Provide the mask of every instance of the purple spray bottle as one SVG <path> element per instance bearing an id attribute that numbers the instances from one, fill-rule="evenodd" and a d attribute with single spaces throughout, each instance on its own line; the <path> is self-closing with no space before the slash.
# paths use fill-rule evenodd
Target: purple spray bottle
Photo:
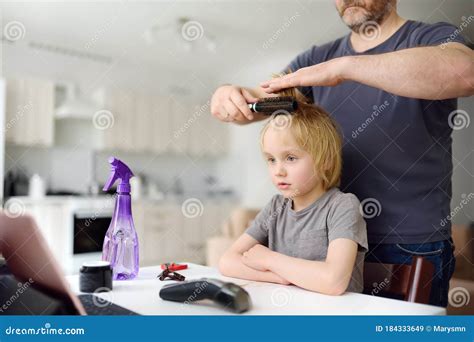
<path id="1" fill-rule="evenodd" d="M 113 269 L 113 279 L 123 280 L 136 278 L 139 268 L 139 251 L 137 234 L 134 226 L 131 209 L 130 180 L 134 175 L 128 166 L 118 159 L 111 157 L 108 160 L 111 166 L 111 174 L 102 191 L 108 191 L 118 179 L 117 195 L 114 213 L 109 227 L 104 240 L 103 249 L 102 260 L 109 261 Z"/>

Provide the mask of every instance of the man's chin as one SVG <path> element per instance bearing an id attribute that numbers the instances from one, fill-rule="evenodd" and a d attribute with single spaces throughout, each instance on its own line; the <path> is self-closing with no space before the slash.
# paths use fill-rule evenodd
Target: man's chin
<path id="1" fill-rule="evenodd" d="M 361 29 L 361 27 L 368 21 L 356 21 L 358 22 L 354 22 L 346 23 L 346 24 L 350 30 L 356 33 L 359 33 Z"/>
<path id="2" fill-rule="evenodd" d="M 368 19 L 367 15 L 363 12 L 362 11 L 358 11 L 356 12 L 344 14 L 343 18 L 342 16 L 343 21 L 352 31 L 356 31 L 356 33 L 359 29 Z"/>

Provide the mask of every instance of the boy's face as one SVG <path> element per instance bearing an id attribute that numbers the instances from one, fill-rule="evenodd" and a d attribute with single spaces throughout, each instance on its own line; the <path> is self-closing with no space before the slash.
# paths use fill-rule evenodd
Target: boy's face
<path id="1" fill-rule="evenodd" d="M 283 196 L 292 198 L 304 195 L 314 189 L 320 182 L 319 178 L 314 170 L 314 161 L 310 154 L 300 148 L 296 142 L 289 128 L 280 128 L 270 125 L 266 131 L 263 138 L 263 153 L 266 160 L 273 183 L 281 192 Z"/>

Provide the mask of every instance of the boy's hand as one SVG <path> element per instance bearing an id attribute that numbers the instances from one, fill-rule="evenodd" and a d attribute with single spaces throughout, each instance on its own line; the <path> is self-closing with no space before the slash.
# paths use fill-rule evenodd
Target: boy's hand
<path id="1" fill-rule="evenodd" d="M 287 280 L 274 273 L 272 274 L 275 276 L 276 280 L 277 283 L 283 285 L 289 285 L 292 283 Z"/>
<path id="2" fill-rule="evenodd" d="M 247 251 L 243 253 L 242 262 L 247 266 L 259 271 L 268 271 L 268 263 L 273 252 L 268 248 L 260 244 L 257 244 L 251 248 Z"/>

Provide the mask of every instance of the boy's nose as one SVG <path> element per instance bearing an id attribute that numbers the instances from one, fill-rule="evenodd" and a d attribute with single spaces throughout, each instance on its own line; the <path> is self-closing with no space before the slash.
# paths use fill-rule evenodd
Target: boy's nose
<path id="1" fill-rule="evenodd" d="M 281 166 L 277 166 L 276 175 L 279 176 L 286 176 L 286 170 Z"/>

